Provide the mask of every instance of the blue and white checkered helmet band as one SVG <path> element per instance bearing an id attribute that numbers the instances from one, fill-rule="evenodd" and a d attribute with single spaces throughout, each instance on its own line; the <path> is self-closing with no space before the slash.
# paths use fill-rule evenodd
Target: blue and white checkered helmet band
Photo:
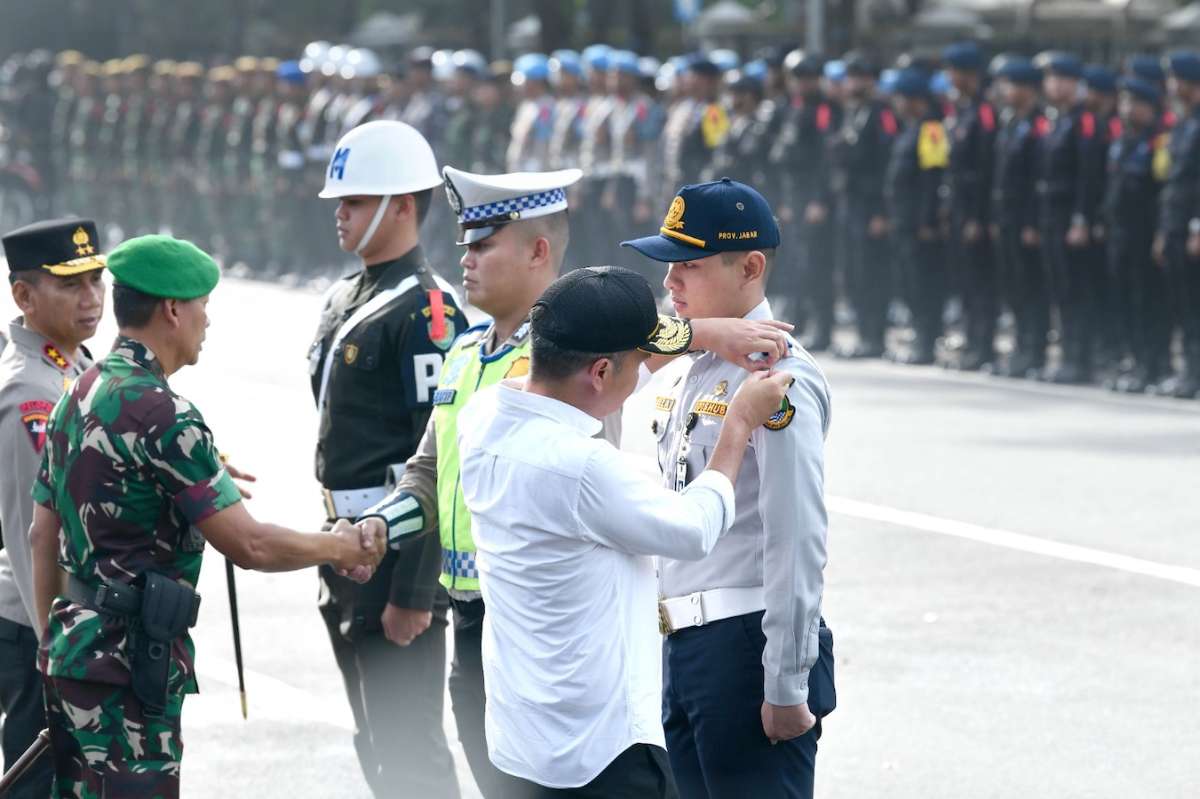
<path id="1" fill-rule="evenodd" d="M 464 208 L 459 218 L 460 223 L 467 223 L 509 215 L 514 212 L 520 213 L 520 218 L 545 215 L 566 209 L 567 205 L 566 193 L 561 187 L 550 190 L 471 207 Z M 538 211 L 529 215 L 528 211 Z"/>

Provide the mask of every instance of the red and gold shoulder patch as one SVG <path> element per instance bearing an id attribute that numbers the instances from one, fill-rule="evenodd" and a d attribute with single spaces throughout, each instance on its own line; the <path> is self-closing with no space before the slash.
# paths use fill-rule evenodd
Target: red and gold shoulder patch
<path id="1" fill-rule="evenodd" d="M 53 404 L 45 400 L 34 400 L 20 404 L 19 409 L 22 423 L 28 434 L 35 452 L 40 454 L 44 447 L 49 416 L 53 408 Z"/>
<path id="2" fill-rule="evenodd" d="M 52 344 L 48 343 L 44 346 L 43 353 L 47 361 L 61 370 L 65 371 L 70 367 L 70 363 Z"/>

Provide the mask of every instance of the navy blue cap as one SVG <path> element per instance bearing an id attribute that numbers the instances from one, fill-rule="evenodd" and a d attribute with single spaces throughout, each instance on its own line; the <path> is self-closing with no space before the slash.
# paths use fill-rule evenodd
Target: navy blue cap
<path id="1" fill-rule="evenodd" d="M 850 51 L 844 55 L 842 60 L 845 67 L 845 74 L 849 76 L 863 76 L 875 78 L 878 74 L 879 70 L 875 62 L 864 53 L 860 51 Z"/>
<path id="2" fill-rule="evenodd" d="M 983 53 L 977 42 L 971 41 L 965 41 L 949 45 L 942 51 L 942 60 L 947 67 L 967 71 L 978 71 L 982 69 L 984 61 Z"/>
<path id="3" fill-rule="evenodd" d="M 1083 77 L 1083 63 L 1076 55 L 1062 51 L 1046 51 L 1036 56 L 1033 64 L 1048 74 L 1079 79 Z"/>
<path id="4" fill-rule="evenodd" d="M 660 228 L 660 234 L 622 242 L 621 246 L 629 246 L 651 259 L 668 263 L 698 260 L 718 253 L 770 249 L 780 246 L 780 232 L 773 213 L 766 199 L 752 187 L 727 178 L 718 181 L 684 186 L 678 191 Z"/>
<path id="5" fill-rule="evenodd" d="M 1200 55 L 1192 51 L 1179 50 L 1169 53 L 1165 59 L 1167 69 L 1176 79 L 1192 82 L 1200 82 Z"/>
<path id="6" fill-rule="evenodd" d="M 928 73 L 916 67 L 908 67 L 897 71 L 891 87 L 892 93 L 907 97 L 928 97 L 930 93 L 930 83 Z"/>
<path id="7" fill-rule="evenodd" d="M 1131 94 L 1135 98 L 1154 105 L 1160 104 L 1162 100 L 1162 91 L 1157 83 L 1136 77 L 1126 77 L 1120 81 L 1120 89 Z"/>
<path id="8" fill-rule="evenodd" d="M 1105 94 L 1111 94 L 1117 92 L 1117 76 L 1114 71 L 1104 66 L 1095 64 L 1088 64 L 1083 71 L 1083 77 L 1088 89 Z"/>
<path id="9" fill-rule="evenodd" d="M 1016 84 L 1035 86 L 1042 82 L 1042 71 L 1027 58 L 1016 56 L 1007 57 L 995 72 L 996 77 L 1005 79 Z"/>
<path id="10" fill-rule="evenodd" d="M 1156 83 L 1164 83 L 1166 75 L 1159 57 L 1145 53 L 1133 55 L 1128 59 L 1126 67 L 1130 75 L 1139 79 Z"/>
<path id="11" fill-rule="evenodd" d="M 719 77 L 722 73 L 722 68 L 705 56 L 701 54 L 692 57 L 687 66 L 688 71 L 696 75 L 700 75 L 710 77 Z"/>

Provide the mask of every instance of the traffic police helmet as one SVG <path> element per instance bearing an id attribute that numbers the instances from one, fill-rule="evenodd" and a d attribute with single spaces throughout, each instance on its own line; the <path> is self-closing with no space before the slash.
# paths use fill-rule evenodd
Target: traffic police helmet
<path id="1" fill-rule="evenodd" d="M 357 195 L 382 196 L 379 208 L 355 251 L 361 253 L 372 238 L 392 197 L 396 195 L 416 193 L 437 187 L 443 183 L 432 148 L 420 132 L 406 123 L 389 120 L 376 120 L 356 127 L 345 134 L 337 143 L 326 171 L 324 187 L 318 196 L 322 198 L 338 198 Z"/>

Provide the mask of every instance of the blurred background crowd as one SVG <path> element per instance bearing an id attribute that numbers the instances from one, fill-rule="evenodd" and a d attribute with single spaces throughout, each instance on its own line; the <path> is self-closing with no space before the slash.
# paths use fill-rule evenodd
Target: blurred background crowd
<path id="1" fill-rule="evenodd" d="M 1100 382 L 1115 390 L 1194 397 L 1200 389 L 1200 148 L 1200 57 L 1174 45 L 1195 40 L 1200 5 L 1082 0 L 1023 3 L 751 2 L 351 3 L 340 11 L 247 0 L 221 0 L 209 29 L 188 9 L 171 26 L 147 10 L 81 27 L 86 4 L 49 0 L 29 17 L 0 69 L 0 226 L 7 230 L 37 216 L 72 212 L 96 217 L 108 241 L 157 230 L 196 240 L 236 273 L 292 281 L 329 279 L 345 266 L 332 229 L 332 205 L 315 199 L 335 143 L 344 131 L 375 118 L 407 121 L 429 138 L 441 163 L 483 173 L 580 167 L 586 175 L 573 194 L 570 265 L 617 263 L 641 270 L 656 284 L 662 277 L 617 241 L 656 230 L 679 185 L 729 176 L 760 188 L 774 206 L 786 235 L 771 286 L 778 316 L 801 322 L 809 348 L 1068 383 Z M 431 261 L 450 280 L 458 274 L 453 218 L 439 201 L 424 228 Z M 305 42 L 301 35 L 343 33 Z"/>

